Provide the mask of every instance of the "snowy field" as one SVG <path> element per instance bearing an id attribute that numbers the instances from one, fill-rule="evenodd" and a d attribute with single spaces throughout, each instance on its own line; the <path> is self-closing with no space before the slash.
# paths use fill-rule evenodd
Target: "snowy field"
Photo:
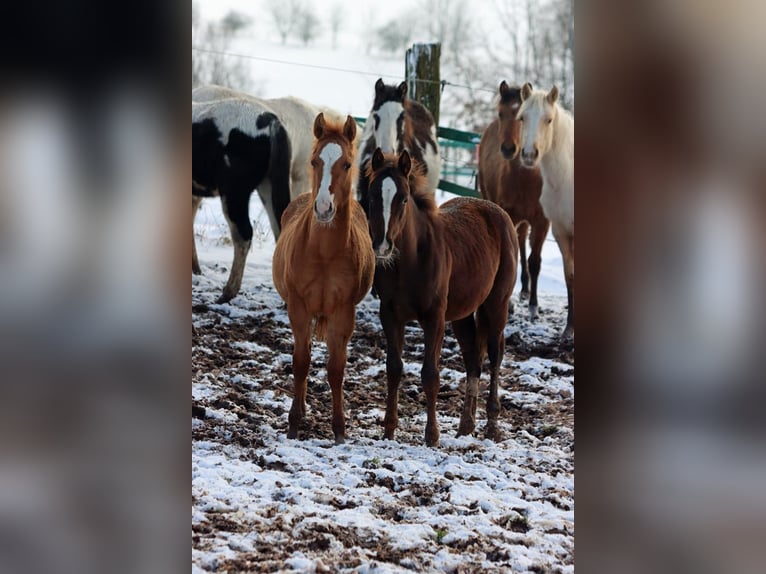
<path id="1" fill-rule="evenodd" d="M 291 362 L 292 338 L 285 310 L 271 280 L 271 263 L 274 241 L 256 193 L 250 205 L 256 232 L 240 295 L 227 304 L 215 304 L 228 275 L 232 252 L 218 200 L 206 200 L 196 221 L 197 245 L 204 276 L 192 278 L 193 315 L 192 386 L 193 403 L 192 498 L 193 572 L 573 572 L 574 520 L 574 368 L 572 348 L 560 348 L 556 337 L 564 327 L 567 306 L 556 243 L 546 244 L 540 290 L 540 320 L 527 322 L 525 306 L 518 304 L 506 327 L 507 345 L 501 372 L 501 443 L 482 440 L 487 373 L 483 377 L 475 437 L 455 438 L 462 403 L 463 367 L 456 341 L 448 329 L 441 360 L 441 386 L 438 405 L 441 440 L 438 448 L 424 447 L 425 400 L 419 381 L 423 348 L 421 331 L 415 323 L 408 325 L 400 406 L 400 425 L 395 441 L 381 440 L 385 400 L 385 343 L 379 323 L 377 300 L 368 295 L 357 309 L 357 327 L 350 344 L 345 386 L 348 441 L 335 447 L 330 424 L 330 392 L 326 380 L 324 344 L 314 343 L 306 415 L 299 441 L 286 439 L 287 417 L 292 397 Z"/>

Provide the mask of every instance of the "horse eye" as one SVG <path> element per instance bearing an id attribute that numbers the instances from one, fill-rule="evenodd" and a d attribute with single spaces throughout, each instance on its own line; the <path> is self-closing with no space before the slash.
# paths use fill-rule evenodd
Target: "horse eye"
<path id="1" fill-rule="evenodd" d="M 344 165 L 344 169 L 347 171 L 350 170 L 351 166 L 352 165 L 348 162 L 347 161 Z"/>
<path id="2" fill-rule="evenodd" d="M 519 119 L 520 122 L 523 122 L 524 121 L 524 117 L 522 115 Z"/>
<path id="3" fill-rule="evenodd" d="M 408 201 L 408 197 L 406 196 L 404 196 L 402 200 L 402 204 L 406 204 Z"/>
<path id="4" fill-rule="evenodd" d="M 503 118 L 503 114 L 502 113 L 498 113 L 498 117 L 501 119 Z"/>
<path id="5" fill-rule="evenodd" d="M 550 124 L 552 123 L 552 118 L 548 118 L 550 119 L 547 119 L 547 123 Z"/>
<path id="6" fill-rule="evenodd" d="M 311 159 L 310 163 L 312 167 L 316 168 L 317 166 L 317 161 L 315 159 Z"/>

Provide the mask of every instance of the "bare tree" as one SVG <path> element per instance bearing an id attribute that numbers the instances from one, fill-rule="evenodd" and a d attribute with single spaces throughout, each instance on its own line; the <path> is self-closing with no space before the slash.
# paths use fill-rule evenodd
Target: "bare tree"
<path id="1" fill-rule="evenodd" d="M 192 87 L 210 83 L 222 85 L 245 91 L 250 91 L 250 78 L 244 62 L 236 57 L 227 54 L 230 46 L 232 35 L 230 28 L 220 22 L 204 22 L 200 16 L 197 6 L 193 4 L 192 17 Z"/>
<path id="2" fill-rule="evenodd" d="M 221 25 L 224 31 L 232 35 L 249 27 L 253 20 L 248 16 L 238 11 L 230 10 L 223 18 L 221 21 Z"/>
<path id="3" fill-rule="evenodd" d="M 333 49 L 337 48 L 337 37 L 340 30 L 344 23 L 345 17 L 345 8 L 340 2 L 336 2 L 332 7 L 329 18 L 329 22 L 332 40 L 332 47 Z"/>
<path id="4" fill-rule="evenodd" d="M 375 30 L 379 48 L 383 51 L 393 54 L 405 51 L 409 46 L 414 32 L 414 25 L 413 21 L 409 15 L 403 15 L 392 19 Z"/>
<path id="5" fill-rule="evenodd" d="M 302 8 L 298 17 L 296 29 L 297 35 L 302 42 L 306 46 L 318 36 L 320 31 L 320 22 L 311 3 Z"/>
<path id="6" fill-rule="evenodd" d="M 461 54 L 471 48 L 475 43 L 474 22 L 469 11 L 469 4 L 464 0 L 425 0 L 421 6 L 422 17 L 421 21 L 425 23 L 429 41 L 439 42 L 442 47 L 442 59 L 447 64 L 456 62 L 461 58 Z"/>
<path id="7" fill-rule="evenodd" d="M 304 11 L 304 4 L 302 0 L 266 0 L 265 5 L 266 9 L 272 20 L 277 31 L 280 36 L 282 44 L 285 44 L 287 39 L 296 29 L 300 25 L 301 16 Z"/>

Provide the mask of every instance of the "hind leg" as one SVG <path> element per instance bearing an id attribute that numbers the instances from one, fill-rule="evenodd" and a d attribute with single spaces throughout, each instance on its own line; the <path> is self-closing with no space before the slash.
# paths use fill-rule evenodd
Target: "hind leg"
<path id="1" fill-rule="evenodd" d="M 565 280 L 567 288 L 568 307 L 566 327 L 561 337 L 564 341 L 573 338 L 574 334 L 574 303 L 573 298 L 574 276 L 574 236 L 569 234 L 566 230 L 561 229 L 554 226 L 553 231 L 561 252 L 564 266 Z"/>
<path id="2" fill-rule="evenodd" d="M 529 305 L 529 313 L 530 321 L 534 321 L 538 316 L 538 303 L 537 294 L 538 280 L 541 267 L 541 253 L 550 225 L 546 219 L 544 224 L 536 225 L 532 228 L 530 240 L 530 254 L 528 262 L 528 266 L 531 279 L 531 291 Z"/>
<path id="3" fill-rule="evenodd" d="M 197 275 L 201 275 L 201 270 L 198 259 L 196 247 L 196 238 L 193 229 L 192 238 L 193 253 L 192 254 L 192 272 Z M 195 219 L 199 208 L 202 201 L 202 197 L 193 195 L 192 198 L 192 228 L 193 228 Z"/>
<path id="4" fill-rule="evenodd" d="M 251 245 L 253 231 L 249 219 L 249 211 L 248 204 L 250 195 L 249 191 L 232 190 L 228 193 L 221 192 L 221 198 L 223 206 L 223 211 L 229 225 L 234 249 L 234 257 L 228 281 L 222 294 L 216 302 L 221 303 L 228 302 L 239 293 L 247 255 Z"/>
<path id="5" fill-rule="evenodd" d="M 273 193 L 271 181 L 266 177 L 258 186 L 257 190 L 266 212 L 268 216 L 271 229 L 276 241 L 278 238 L 280 233 L 281 227 L 279 220 L 277 218 L 273 205 Z"/>
<path id="6" fill-rule="evenodd" d="M 466 384 L 463 409 L 460 420 L 457 436 L 470 435 L 475 429 L 475 419 L 479 390 L 479 382 L 481 371 L 481 351 L 477 343 L 477 330 L 474 315 L 472 314 L 467 317 L 452 322 L 452 327 L 461 349 L 466 370 Z"/>
<path id="7" fill-rule="evenodd" d="M 381 303 L 380 316 L 386 339 L 386 363 L 387 385 L 386 412 L 384 420 L 384 438 L 392 440 L 398 425 L 398 411 L 399 389 L 403 369 L 402 356 L 404 338 L 405 322 L 397 319 L 390 305 Z"/>
<path id="8" fill-rule="evenodd" d="M 307 378 L 310 365 L 311 337 L 311 318 L 301 303 L 288 305 L 288 314 L 294 339 L 293 358 L 292 368 L 293 372 L 293 400 L 288 418 L 289 425 L 287 437 L 291 439 L 297 439 L 299 434 L 299 427 L 305 415 L 307 387 Z"/>
<path id="9" fill-rule="evenodd" d="M 345 443 L 345 422 L 343 387 L 344 373 L 347 357 L 347 345 L 354 328 L 355 310 L 354 305 L 347 308 L 340 309 L 328 320 L 327 333 L 328 362 L 327 366 L 328 378 L 332 393 L 332 405 L 333 409 L 332 426 L 336 445 Z"/>
<path id="10" fill-rule="evenodd" d="M 499 303 L 494 302 L 490 309 L 484 304 L 477 312 L 479 320 L 480 329 L 486 332 L 487 351 L 490 367 L 490 382 L 487 401 L 487 426 L 485 432 L 486 438 L 497 441 L 502 440 L 501 434 L 498 428 L 498 420 L 501 409 L 498 393 L 499 379 L 499 371 L 502 361 L 505 341 L 504 336 L 505 317 L 507 313 L 508 299 Z"/>
<path id="11" fill-rule="evenodd" d="M 521 290 L 519 296 L 520 300 L 528 299 L 530 295 L 529 286 L 530 271 L 527 260 L 526 251 L 526 245 L 530 227 L 526 220 L 517 225 L 516 229 L 518 237 L 519 251 L 519 262 L 521 266 Z"/>

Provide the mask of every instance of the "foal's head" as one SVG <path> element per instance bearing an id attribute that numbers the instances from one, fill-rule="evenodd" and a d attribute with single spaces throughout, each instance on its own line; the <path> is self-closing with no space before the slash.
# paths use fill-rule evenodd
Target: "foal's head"
<path id="1" fill-rule="evenodd" d="M 400 143 L 404 138 L 405 124 L 405 103 L 407 95 L 407 86 L 404 81 L 397 86 L 384 85 L 382 79 L 378 79 L 375 85 L 375 98 L 372 110 L 372 119 L 374 123 L 373 131 L 376 143 L 384 153 L 393 153 L 398 152 Z"/>
<path id="2" fill-rule="evenodd" d="M 349 203 L 353 180 L 352 168 L 354 164 L 356 127 L 355 119 L 348 115 L 344 125 L 328 122 L 321 112 L 315 119 L 313 130 L 316 139 L 311 158 L 313 173 L 312 193 L 314 214 L 319 223 L 330 224 L 338 210 Z"/>
<path id="3" fill-rule="evenodd" d="M 521 88 L 515 86 L 511 87 L 503 80 L 499 87 L 498 118 L 500 130 L 500 150 L 504 158 L 511 161 L 517 157 L 520 146 L 519 138 L 520 134 L 520 123 L 517 119 L 517 113 L 522 103 L 521 96 Z"/>
<path id="4" fill-rule="evenodd" d="M 528 81 L 521 89 L 522 104 L 518 111 L 517 115 L 521 124 L 521 162 L 526 167 L 533 168 L 537 166 L 541 157 L 551 148 L 553 137 L 553 124 L 558 113 L 557 101 L 559 96 L 559 91 L 555 84 L 549 93 L 540 90 L 533 91 L 532 85 Z"/>
<path id="5" fill-rule="evenodd" d="M 405 217 L 412 194 L 410 178 L 412 167 L 411 158 L 405 149 L 399 155 L 393 154 L 384 155 L 378 147 L 372 157 L 370 167 L 371 172 L 369 190 L 370 203 L 369 218 L 369 226 L 374 252 L 379 263 L 391 262 L 395 256 L 396 241 L 400 235 L 405 223 Z"/>

